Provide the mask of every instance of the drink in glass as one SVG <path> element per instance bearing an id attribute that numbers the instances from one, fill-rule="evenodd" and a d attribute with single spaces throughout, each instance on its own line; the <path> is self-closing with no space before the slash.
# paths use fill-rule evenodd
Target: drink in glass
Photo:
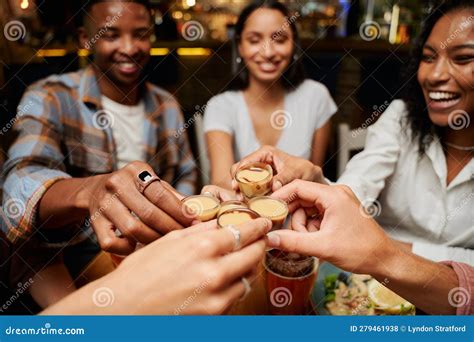
<path id="1" fill-rule="evenodd" d="M 288 213 L 288 206 L 284 201 L 266 196 L 261 196 L 250 199 L 248 203 L 249 208 L 253 210 L 258 213 L 262 217 L 269 218 L 272 222 L 272 230 L 282 229 Z"/>
<path id="2" fill-rule="evenodd" d="M 303 315 L 311 313 L 312 309 L 310 299 L 310 295 L 316 278 L 318 262 L 317 258 L 310 256 L 305 256 L 294 253 L 288 253 L 275 249 L 266 252 L 264 264 L 266 272 L 266 282 L 269 310 L 271 314 L 278 315 Z"/>
<path id="3" fill-rule="evenodd" d="M 211 195 L 194 195 L 186 197 L 182 200 L 183 204 L 183 208 L 185 215 L 194 216 L 199 220 L 203 222 L 211 220 L 216 218 L 218 212 L 220 207 L 220 203 L 218 199 Z"/>
<path id="4" fill-rule="evenodd" d="M 267 164 L 263 163 L 253 163 L 248 165 L 247 165 L 237 171 L 235 178 L 239 186 L 239 188 L 246 200 L 258 196 L 263 196 L 267 194 L 271 191 L 271 186 L 273 175 L 273 171 L 271 166 Z"/>

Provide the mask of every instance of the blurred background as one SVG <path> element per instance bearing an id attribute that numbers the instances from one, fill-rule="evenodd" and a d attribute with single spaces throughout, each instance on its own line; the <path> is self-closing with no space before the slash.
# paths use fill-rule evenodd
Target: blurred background
<path id="1" fill-rule="evenodd" d="M 297 17 L 296 22 L 301 33 L 304 64 L 308 76 L 325 84 L 329 89 L 339 108 L 333 124 L 346 123 L 353 129 L 360 126 L 377 111 L 385 108 L 390 101 L 398 96 L 401 89 L 401 69 L 407 62 L 409 47 L 417 31 L 422 15 L 429 9 L 430 3 L 426 1 L 356 0 L 287 0 L 283 1 Z M 231 78 L 232 62 L 232 45 L 230 41 L 238 13 L 250 1 L 246 0 L 151 0 L 155 27 L 151 62 L 147 73 L 150 81 L 167 89 L 178 98 L 186 117 L 191 117 L 205 105 L 209 98 L 223 90 Z M 50 74 L 72 71 L 88 64 L 88 51 L 77 49 L 76 30 L 83 14 L 84 0 L 1 0 L 0 5 L 0 23 L 2 31 L 0 38 L 0 118 L 2 126 L 14 117 L 18 103 L 26 87 L 33 82 Z M 330 159 L 326 166 L 328 174 L 336 172 Z M 337 149 L 335 142 L 331 149 Z M 193 140 L 193 132 L 188 132 Z"/>

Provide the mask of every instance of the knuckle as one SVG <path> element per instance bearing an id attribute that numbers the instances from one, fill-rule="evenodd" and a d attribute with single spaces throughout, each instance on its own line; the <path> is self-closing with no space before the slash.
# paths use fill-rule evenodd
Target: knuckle
<path id="1" fill-rule="evenodd" d="M 215 250 L 215 245 L 211 240 L 210 238 L 201 238 L 197 243 L 197 249 L 201 252 L 205 252 L 210 253 L 212 254 Z"/>
<path id="2" fill-rule="evenodd" d="M 225 275 L 220 271 L 214 269 L 209 271 L 205 272 L 205 278 L 210 280 L 210 284 L 212 289 L 218 289 L 222 287 L 224 285 L 225 281 Z"/>
<path id="3" fill-rule="evenodd" d="M 140 231 L 141 227 L 140 223 L 136 220 L 131 218 L 131 219 L 126 220 L 124 223 L 124 228 L 128 234 L 134 235 Z"/>
<path id="4" fill-rule="evenodd" d="M 137 169 L 143 166 L 144 163 L 139 161 L 133 161 L 126 165 L 126 166 L 131 169 Z"/>
<path id="5" fill-rule="evenodd" d="M 207 305 L 206 305 L 208 310 L 213 314 L 219 314 L 222 312 L 223 312 L 226 307 L 226 301 L 218 297 L 212 296 L 214 297 L 209 298 Z"/>
<path id="6" fill-rule="evenodd" d="M 121 182 L 120 179 L 121 177 L 116 173 L 114 173 L 106 180 L 105 185 L 106 189 L 111 190 L 116 190 Z"/>
<path id="7" fill-rule="evenodd" d="M 111 238 L 107 237 L 106 238 L 100 239 L 99 240 L 99 244 L 102 250 L 107 251 L 111 250 L 111 249 L 113 246 L 113 242 Z"/>
<path id="8" fill-rule="evenodd" d="M 304 184 L 303 180 L 296 178 L 298 179 L 294 179 L 291 183 L 297 188 L 299 188 L 303 186 Z"/>
<path id="9" fill-rule="evenodd" d="M 184 235 L 184 231 L 182 230 L 174 230 L 170 232 L 166 235 L 171 239 L 181 239 Z"/>
<path id="10" fill-rule="evenodd" d="M 146 207 L 141 209 L 138 215 L 142 221 L 147 222 L 149 222 L 153 220 L 153 209 L 150 207 Z"/>

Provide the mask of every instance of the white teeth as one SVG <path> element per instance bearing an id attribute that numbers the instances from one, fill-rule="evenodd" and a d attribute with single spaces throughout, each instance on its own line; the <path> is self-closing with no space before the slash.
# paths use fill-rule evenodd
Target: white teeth
<path id="1" fill-rule="evenodd" d="M 276 68 L 276 65 L 272 63 L 261 63 L 261 67 L 264 69 L 272 69 Z"/>
<path id="2" fill-rule="evenodd" d="M 450 100 L 458 97 L 458 95 L 454 93 L 444 92 L 429 92 L 429 98 L 433 100 Z"/>
<path id="3" fill-rule="evenodd" d="M 127 68 L 133 68 L 135 65 L 133 63 L 125 62 L 119 62 L 121 63 L 117 63 L 121 66 Z"/>

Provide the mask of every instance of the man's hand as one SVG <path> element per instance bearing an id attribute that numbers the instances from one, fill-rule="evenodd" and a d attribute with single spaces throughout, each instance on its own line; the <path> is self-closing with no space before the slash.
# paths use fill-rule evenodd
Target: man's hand
<path id="1" fill-rule="evenodd" d="M 255 162 L 262 162 L 272 165 L 276 173 L 273 178 L 273 191 L 275 191 L 294 180 L 299 179 L 326 184 L 323 174 L 322 169 L 309 161 L 303 158 L 296 157 L 288 154 L 272 146 L 263 146 L 258 150 L 242 159 L 241 161 L 233 165 L 231 169 L 232 178 L 234 179 L 237 170 L 248 164 Z M 233 180 L 232 185 L 233 189 L 238 191 L 238 184 Z"/>
<path id="2" fill-rule="evenodd" d="M 131 163 L 119 170 L 109 174 L 92 177 L 90 181 L 78 194 L 78 206 L 87 209 L 90 215 L 90 221 L 97 236 L 101 248 L 107 251 L 119 254 L 126 255 L 134 251 L 137 242 L 147 244 L 157 239 L 170 231 L 182 229 L 191 225 L 193 218 L 186 215 L 182 208 L 182 203 L 170 185 L 163 181 L 155 181 L 149 184 L 141 194 L 137 185 L 141 181 L 138 176 L 141 172 L 146 171 L 153 176 L 155 176 L 153 169 L 146 163 L 136 161 Z M 116 229 L 120 232 L 122 236 L 117 236 Z"/>
<path id="3" fill-rule="evenodd" d="M 276 192 L 272 196 L 289 202 L 289 210 L 295 213 L 292 220 L 292 230 L 283 230 L 272 232 L 268 235 L 268 245 L 284 250 L 309 255 L 313 255 L 330 262 L 346 270 L 358 273 L 376 273 L 380 271 L 379 262 L 386 259 L 386 255 L 397 255 L 398 249 L 394 243 L 373 219 L 364 214 L 363 208 L 351 190 L 345 186 L 329 186 L 300 180 L 296 180 Z"/>

